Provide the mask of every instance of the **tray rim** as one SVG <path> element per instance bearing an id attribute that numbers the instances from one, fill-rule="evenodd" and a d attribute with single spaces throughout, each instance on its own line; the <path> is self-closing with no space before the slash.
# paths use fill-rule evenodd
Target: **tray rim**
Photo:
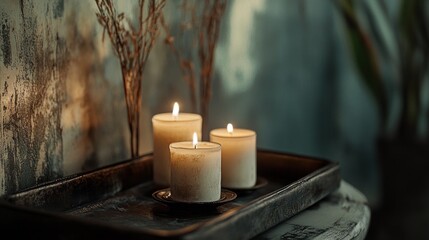
<path id="1" fill-rule="evenodd" d="M 310 181 L 321 174 L 331 174 L 337 171 L 337 184 L 331 188 L 331 192 L 339 187 L 341 178 L 339 175 L 339 162 L 332 161 L 324 158 L 266 149 L 257 148 L 258 152 L 280 155 L 286 155 L 293 158 L 322 161 L 327 164 L 293 182 L 261 196 L 247 203 L 236 210 L 223 213 L 204 222 L 170 230 L 160 229 L 140 228 L 124 226 L 120 226 L 96 219 L 91 219 L 75 215 L 71 215 L 66 212 L 61 212 L 35 208 L 30 206 L 17 205 L 10 202 L 10 199 L 16 198 L 34 191 L 43 191 L 43 187 L 53 187 L 96 173 L 101 173 L 105 171 L 109 171 L 113 168 L 119 168 L 132 164 L 136 161 L 152 161 L 153 152 L 147 153 L 139 157 L 125 160 L 111 164 L 95 169 L 78 173 L 42 183 L 12 194 L 0 196 L 0 210 L 4 207 L 30 214 L 37 214 L 55 219 L 60 219 L 67 222 L 69 221 L 90 226 L 112 229 L 121 232 L 150 235 L 149 237 L 160 238 L 188 238 L 192 239 L 209 227 L 217 226 L 223 224 L 235 218 L 239 218 L 253 209 L 253 205 L 267 201 L 273 201 L 277 198 L 281 198 L 285 192 L 295 189 L 300 182 L 306 182 Z M 301 211 L 309 206 L 305 206 Z"/>
<path id="2" fill-rule="evenodd" d="M 82 178 L 89 175 L 96 173 L 100 173 L 110 171 L 110 169 L 119 168 L 125 165 L 129 165 L 134 163 L 137 161 L 151 161 L 151 157 L 153 156 L 153 152 L 149 152 L 141 155 L 141 156 L 134 158 L 129 158 L 125 160 L 110 164 L 105 165 L 98 168 L 93 169 L 76 173 L 66 176 L 48 181 L 37 184 L 27 188 L 22 189 L 14 193 L 4 195 L 0 196 L 0 200 L 7 200 L 18 197 L 24 194 L 28 194 L 33 191 L 38 191 L 44 187 L 54 187 L 61 184 L 72 181 L 78 178 Z M 257 152 L 267 153 L 281 155 L 285 155 L 296 158 L 301 159 L 320 161 L 325 162 L 327 165 L 317 170 L 317 171 L 326 167 L 329 166 L 329 168 L 335 166 L 339 167 L 339 163 L 325 158 L 308 155 L 280 151 L 278 150 L 272 150 L 264 148 L 258 148 Z M 306 176 L 314 173 L 314 172 L 311 173 Z"/>

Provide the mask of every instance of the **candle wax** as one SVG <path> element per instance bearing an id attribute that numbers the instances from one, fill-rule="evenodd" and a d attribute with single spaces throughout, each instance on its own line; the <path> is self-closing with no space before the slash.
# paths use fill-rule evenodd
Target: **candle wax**
<path id="1" fill-rule="evenodd" d="M 201 136 L 202 120 L 201 115 L 189 113 L 181 113 L 175 117 L 170 113 L 163 113 L 155 115 L 152 119 L 154 152 L 153 150 L 154 159 L 153 166 L 154 182 L 159 185 L 168 186 L 170 183 L 170 158 L 169 147 L 170 143 L 184 141 L 188 141 L 192 140 L 193 133 L 196 132 L 200 140 Z"/>
<path id="2" fill-rule="evenodd" d="M 218 143 L 204 142 L 199 142 L 195 148 L 192 142 L 177 142 L 170 145 L 171 163 L 171 179 L 170 186 L 172 199 L 184 202 L 210 202 L 219 200 L 221 195 L 221 147 Z"/>
<path id="3" fill-rule="evenodd" d="M 221 144 L 222 150 L 222 187 L 242 189 L 253 187 L 255 185 L 257 176 L 256 161 L 256 133 L 252 130 L 236 128 L 230 134 L 225 127 L 219 129 L 215 129 L 210 132 L 210 141 Z"/>

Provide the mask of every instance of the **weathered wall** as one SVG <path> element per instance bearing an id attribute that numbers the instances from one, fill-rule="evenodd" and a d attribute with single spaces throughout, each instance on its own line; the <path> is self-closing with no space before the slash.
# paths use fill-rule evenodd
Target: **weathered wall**
<path id="1" fill-rule="evenodd" d="M 125 114 L 122 102 L 121 82 L 114 79 L 105 77 L 104 64 L 109 53 L 102 44 L 94 12 L 94 5 L 92 1 L 59 1 L 1 1 L 0 6 L 1 85 L 0 136 L 1 141 L 0 152 L 1 156 L 0 169 L 0 194 L 17 191 L 35 184 L 92 168 L 128 157 L 125 138 L 126 131 L 119 131 L 126 126 L 122 118 Z M 117 74 L 111 77 L 121 77 Z"/>
<path id="2" fill-rule="evenodd" d="M 59 20 L 62 16 L 64 7 L 62 1 L 58 1 L 53 4 L 45 4 L 36 6 L 32 3 L 13 1 L 2 1 L 0 14 L 1 20 L 1 50 L 2 54 L 1 73 L 1 119 L 0 123 L 1 137 L 1 153 L 0 193 L 14 191 L 37 183 L 63 175 L 63 147 L 61 117 L 62 105 L 65 93 L 65 65 L 68 54 L 64 39 L 59 36 Z"/>

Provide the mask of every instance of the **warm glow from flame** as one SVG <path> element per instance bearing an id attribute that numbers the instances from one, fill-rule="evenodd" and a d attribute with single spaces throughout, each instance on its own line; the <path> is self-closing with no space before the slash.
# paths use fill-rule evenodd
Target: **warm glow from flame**
<path id="1" fill-rule="evenodd" d="M 194 132 L 193 137 L 193 147 L 196 148 L 197 148 L 198 141 L 198 137 L 196 132 Z"/>
<path id="2" fill-rule="evenodd" d="M 227 132 L 231 134 L 233 133 L 233 125 L 230 123 L 228 123 L 227 128 Z"/>
<path id="3" fill-rule="evenodd" d="M 174 104 L 172 113 L 173 117 L 178 117 L 179 113 L 179 105 L 176 101 Z"/>

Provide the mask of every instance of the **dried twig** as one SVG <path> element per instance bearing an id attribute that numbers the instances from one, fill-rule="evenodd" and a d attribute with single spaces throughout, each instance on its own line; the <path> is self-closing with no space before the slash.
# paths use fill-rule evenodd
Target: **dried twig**
<path id="1" fill-rule="evenodd" d="M 219 34 L 221 20 L 226 6 L 226 0 L 205 0 L 202 19 L 199 31 L 199 39 L 198 44 L 199 46 L 198 50 L 201 67 L 200 76 L 200 97 L 201 101 L 200 108 L 200 112 L 206 121 L 207 123 L 209 104 L 211 97 L 211 89 L 214 64 L 214 56 Z"/>
<path id="2" fill-rule="evenodd" d="M 202 6 L 196 6 L 202 1 L 191 1 L 183 0 L 181 9 L 185 18 L 181 28 L 182 35 L 186 31 L 192 31 L 196 41 L 186 41 L 187 45 L 179 47 L 164 19 L 161 21 L 167 35 L 166 42 L 170 47 L 178 60 L 183 77 L 187 82 L 190 89 L 191 99 L 194 110 L 198 109 L 197 94 L 199 97 L 199 111 L 204 119 L 203 123 L 207 123 L 209 105 L 211 97 L 211 90 L 214 64 L 215 50 L 219 35 L 221 21 L 226 7 L 226 0 L 205 0 Z M 197 85 L 197 70 L 195 66 L 199 66 L 199 85 Z M 198 60 L 193 59 L 193 55 L 198 56 Z M 185 57 L 187 51 L 192 53 Z M 199 95 L 197 92 L 197 86 L 199 86 Z M 196 54 L 191 50 L 197 50 Z"/>
<path id="3" fill-rule="evenodd" d="M 169 46 L 179 63 L 181 73 L 189 88 L 192 107 L 192 109 L 195 113 L 197 110 L 197 90 L 195 73 L 196 71 L 195 66 L 192 60 L 192 55 L 191 50 L 195 47 L 194 41 L 192 41 L 192 35 L 194 35 L 193 28 L 194 23 L 195 19 L 195 8 L 193 4 L 189 4 L 188 0 L 183 0 L 181 6 L 181 10 L 184 14 L 180 24 L 180 30 L 176 37 L 173 37 L 173 33 L 163 17 L 161 19 L 161 23 L 165 31 L 167 36 L 164 42 Z M 185 39 L 185 35 L 191 35 L 190 39 Z M 176 43 L 176 39 L 182 40 L 180 44 Z"/>
<path id="4" fill-rule="evenodd" d="M 143 71 L 151 50 L 159 34 L 158 23 L 162 16 L 162 11 L 165 4 L 165 0 L 139 0 L 139 12 L 138 25 L 136 28 L 129 19 L 125 19 L 124 13 L 117 14 L 115 7 L 111 0 L 95 0 L 99 11 L 96 14 L 99 22 L 104 29 L 103 36 L 103 41 L 105 32 L 107 32 L 115 53 L 119 59 L 122 73 L 125 98 L 126 100 L 127 112 L 130 134 L 131 154 L 133 158 L 139 156 L 139 116 L 141 105 L 141 83 L 143 76 Z"/>

